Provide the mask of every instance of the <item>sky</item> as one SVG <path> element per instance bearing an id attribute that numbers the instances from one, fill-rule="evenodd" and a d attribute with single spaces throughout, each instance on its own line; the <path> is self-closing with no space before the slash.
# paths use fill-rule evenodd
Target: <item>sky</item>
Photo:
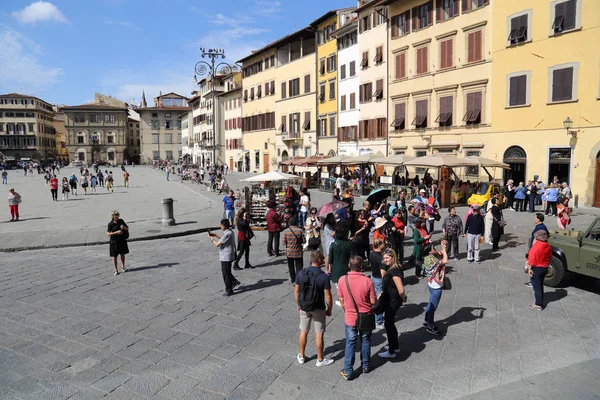
<path id="1" fill-rule="evenodd" d="M 161 92 L 166 93 L 173 91 L 188 97 L 194 88 L 193 78 L 195 62 L 202 60 L 200 48 L 223 48 L 227 57 L 225 61 L 232 63 L 279 38 L 304 27 L 331 9 L 355 6 L 356 0 L 223 0 L 217 1 L 195 0 L 0 0 L 0 93 L 24 93 L 36 96 L 53 104 L 77 105 L 93 101 L 95 92 L 110 95 L 124 101 L 137 104 L 144 89 L 148 103 Z"/>

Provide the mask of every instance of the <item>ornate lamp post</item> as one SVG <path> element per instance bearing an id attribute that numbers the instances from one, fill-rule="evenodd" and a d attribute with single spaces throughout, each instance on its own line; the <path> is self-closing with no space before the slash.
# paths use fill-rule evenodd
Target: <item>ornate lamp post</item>
<path id="1" fill-rule="evenodd" d="M 211 97 L 212 101 L 212 112 L 213 134 L 213 139 L 212 143 L 213 147 L 213 165 L 216 165 L 217 159 L 216 151 L 217 147 L 217 143 L 216 139 L 217 135 L 216 122 L 216 94 L 215 87 L 217 74 L 223 75 L 227 75 L 231 74 L 235 67 L 223 61 L 219 63 L 218 60 L 225 58 L 224 49 L 209 49 L 201 48 L 202 58 L 210 59 L 210 62 L 204 61 L 198 61 L 195 66 L 194 83 L 199 84 L 198 76 L 205 76 L 209 78 L 211 82 L 211 87 L 212 93 Z"/>

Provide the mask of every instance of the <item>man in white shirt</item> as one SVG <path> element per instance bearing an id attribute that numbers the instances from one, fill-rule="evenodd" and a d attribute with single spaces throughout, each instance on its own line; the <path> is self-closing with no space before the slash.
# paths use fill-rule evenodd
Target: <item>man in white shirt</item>
<path id="1" fill-rule="evenodd" d="M 340 194 L 342 190 L 345 185 L 345 180 L 341 174 L 337 177 L 335 185 L 336 187 L 340 192 Z"/>
<path id="2" fill-rule="evenodd" d="M 306 221 L 310 207 L 310 200 L 308 196 L 307 189 L 303 187 L 300 191 L 300 209 L 298 219 L 298 227 L 304 230 Z"/>

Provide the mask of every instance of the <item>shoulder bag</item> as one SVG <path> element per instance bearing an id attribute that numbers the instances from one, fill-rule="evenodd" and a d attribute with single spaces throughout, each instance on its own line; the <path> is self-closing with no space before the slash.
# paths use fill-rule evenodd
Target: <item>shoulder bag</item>
<path id="1" fill-rule="evenodd" d="M 346 285 L 348 293 L 356 311 L 357 316 L 356 319 L 356 323 L 355 328 L 360 331 L 372 331 L 376 329 L 375 320 L 375 315 L 373 312 L 365 313 L 360 313 L 356 303 L 353 297 L 349 284 L 349 279 L 347 274 L 346 277 Z"/>
<path id="2" fill-rule="evenodd" d="M 502 216 L 501 219 L 499 220 L 494 217 L 493 217 L 494 219 L 502 229 L 504 227 L 508 224 L 507 223 L 506 221 Z"/>

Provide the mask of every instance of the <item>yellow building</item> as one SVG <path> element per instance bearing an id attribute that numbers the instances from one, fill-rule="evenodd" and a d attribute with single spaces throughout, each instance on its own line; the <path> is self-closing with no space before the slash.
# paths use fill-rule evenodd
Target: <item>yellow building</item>
<path id="1" fill-rule="evenodd" d="M 579 196 L 579 204 L 600 207 L 600 49 L 598 45 L 600 22 L 600 2 L 593 0 L 564 0 L 524 2 L 517 0 L 493 1 L 494 12 L 492 21 L 493 33 L 492 113 L 494 120 L 491 141 L 495 157 L 511 164 L 512 170 L 504 175 L 523 182 L 536 176 L 546 184 L 556 175 L 561 182 L 569 182 L 573 193 Z M 567 118 L 573 123 L 569 129 L 564 129 Z"/>
<path id="2" fill-rule="evenodd" d="M 479 155 L 495 159 L 495 145 L 490 141 L 492 93 L 489 80 L 492 72 L 492 40 L 491 7 L 484 1 L 463 2 L 449 1 L 438 2 L 439 7 L 434 10 L 432 1 L 412 0 L 408 1 L 387 1 L 390 19 L 388 33 L 388 62 L 389 93 L 387 130 L 389 141 L 389 154 L 405 154 L 413 156 L 422 156 L 434 154 L 449 154 L 460 156 Z M 466 180 L 476 181 L 485 173 L 477 168 L 467 168 L 458 172 Z M 467 9 L 463 10 L 458 4 L 467 4 Z M 416 173 L 424 172 L 417 168 Z"/>
<path id="3" fill-rule="evenodd" d="M 54 115 L 53 127 L 54 127 L 56 134 L 56 158 L 63 161 L 68 162 L 69 160 L 69 156 L 68 151 L 66 146 L 67 140 L 67 132 L 65 126 L 65 113 L 56 111 Z"/>
<path id="4" fill-rule="evenodd" d="M 334 32 L 345 23 L 345 19 L 354 8 L 345 8 L 328 12 L 310 24 L 316 32 L 317 53 L 316 57 L 317 65 L 316 80 L 317 88 L 317 112 L 318 118 L 317 127 L 318 153 L 332 156 L 336 155 L 338 144 L 337 130 L 338 124 L 338 100 L 337 96 L 338 90 L 338 70 L 337 41 Z"/>

